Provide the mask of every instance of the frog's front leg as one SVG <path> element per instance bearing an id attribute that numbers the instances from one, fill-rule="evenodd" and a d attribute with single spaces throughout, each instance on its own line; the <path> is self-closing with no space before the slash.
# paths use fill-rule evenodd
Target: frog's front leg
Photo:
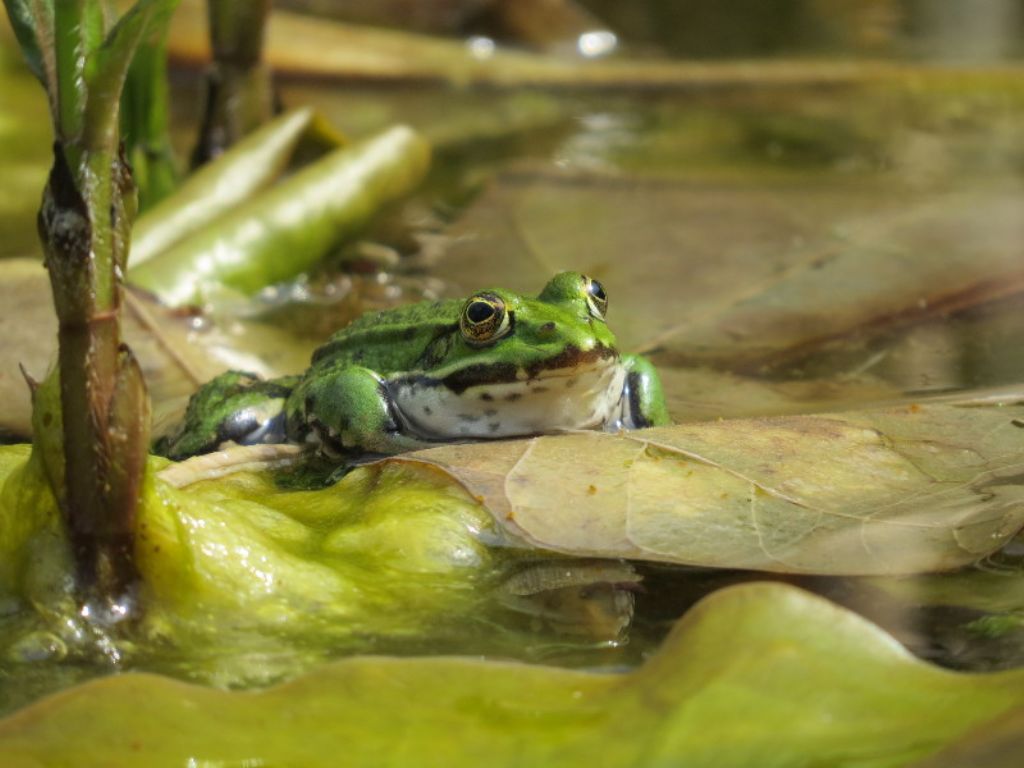
<path id="1" fill-rule="evenodd" d="M 319 443 L 321 450 L 330 455 L 356 451 L 392 454 L 424 447 L 429 444 L 403 432 L 403 422 L 384 381 L 377 373 L 366 368 L 339 363 L 336 367 L 314 367 L 293 392 L 286 406 L 289 439 L 301 443 Z"/>
<path id="2" fill-rule="evenodd" d="M 297 380 L 294 376 L 264 381 L 254 374 L 232 370 L 221 374 L 204 385 L 190 398 L 185 416 L 174 431 L 155 442 L 154 453 L 176 460 L 181 460 L 191 456 L 216 450 L 220 444 L 230 441 L 245 445 L 261 443 L 279 443 L 285 440 L 284 405 Z"/>
<path id="3" fill-rule="evenodd" d="M 670 425 L 671 421 L 667 408 L 660 378 L 654 365 L 643 356 L 626 354 L 621 356 L 621 362 L 626 372 L 626 376 L 621 399 L 620 422 L 617 427 L 628 429 Z"/>

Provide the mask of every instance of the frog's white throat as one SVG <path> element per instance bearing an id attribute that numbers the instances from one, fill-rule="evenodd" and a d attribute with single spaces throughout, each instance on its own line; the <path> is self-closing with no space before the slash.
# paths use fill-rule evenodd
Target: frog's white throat
<path id="1" fill-rule="evenodd" d="M 568 369 L 547 369 L 530 378 L 525 374 L 513 381 L 473 385 L 457 392 L 439 381 L 415 377 L 396 377 L 388 382 L 388 388 L 406 430 L 426 440 L 500 438 L 574 429 L 595 429 L 617 421 L 627 374 L 617 357 L 607 357 Z"/>

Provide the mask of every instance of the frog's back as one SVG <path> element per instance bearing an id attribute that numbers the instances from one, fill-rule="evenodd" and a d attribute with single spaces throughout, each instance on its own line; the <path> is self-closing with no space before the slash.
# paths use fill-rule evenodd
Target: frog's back
<path id="1" fill-rule="evenodd" d="M 344 328 L 333 334 L 327 342 L 316 350 L 313 356 L 313 366 L 348 364 L 363 366 L 383 374 L 413 370 L 420 366 L 429 349 L 441 338 L 457 332 L 462 301 L 457 300 L 439 300 L 418 303 L 361 316 Z"/>

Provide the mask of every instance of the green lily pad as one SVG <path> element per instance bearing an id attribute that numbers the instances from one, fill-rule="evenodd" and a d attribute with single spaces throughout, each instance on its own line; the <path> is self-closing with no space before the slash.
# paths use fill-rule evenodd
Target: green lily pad
<path id="1" fill-rule="evenodd" d="M 566 649 L 614 648 L 633 611 L 630 586 L 639 579 L 626 564 L 577 563 L 555 555 L 494 547 L 502 538 L 486 508 L 444 474 L 426 465 L 377 465 L 356 470 L 331 487 L 311 492 L 280 488 L 268 467 L 286 473 L 290 452 L 271 445 L 240 449 L 226 467 L 217 454 L 177 465 L 153 458 L 138 517 L 135 561 L 142 580 L 142 617 L 128 638 L 100 639 L 80 617 L 67 575 L 72 570 L 66 536 L 36 457 L 28 459 L 29 446 L 0 447 L 0 654 L 17 680 L 32 673 L 32 663 L 65 658 L 84 662 L 94 675 L 104 647 L 114 647 L 127 663 L 234 686 L 293 676 L 326 655 L 370 650 L 433 651 L 449 648 L 531 656 L 524 642 L 539 650 L 557 641 Z M 0 711 L 21 700 L 16 691 L 0 691 Z"/>
<path id="2" fill-rule="evenodd" d="M 991 722 L 975 728 L 965 737 L 933 757 L 915 765 L 914 768 L 1013 768 L 1019 767 L 1024 748 L 1024 709 L 1017 708 Z"/>
<path id="3" fill-rule="evenodd" d="M 261 692 L 230 692 L 199 687 L 151 675 L 130 674 L 98 680 L 42 700 L 0 722 L 0 760 L 5 766 L 247 764 L 325 766 L 431 765 L 555 766 L 686 766 L 724 768 L 755 765 L 782 768 L 821 765 L 878 768 L 910 765 L 1024 703 L 1024 672 L 972 676 L 945 672 L 916 660 L 879 629 L 848 612 L 792 587 L 755 584 L 719 591 L 688 612 L 654 658 L 632 674 L 614 675 L 457 658 L 425 659 L 352 658 L 320 668 L 313 674 Z"/>

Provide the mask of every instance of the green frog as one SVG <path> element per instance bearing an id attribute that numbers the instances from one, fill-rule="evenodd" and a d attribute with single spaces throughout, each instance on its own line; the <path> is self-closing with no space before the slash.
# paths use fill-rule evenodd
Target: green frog
<path id="1" fill-rule="evenodd" d="M 330 458 L 360 453 L 393 454 L 447 442 L 493 439 L 580 429 L 621 430 L 668 424 L 669 419 L 658 373 L 644 357 L 620 353 L 606 319 L 609 298 L 600 282 L 573 271 L 556 274 L 535 299 L 500 289 L 483 290 L 464 300 L 430 301 L 366 315 L 336 333 L 314 353 L 310 368 L 302 375 L 264 381 L 242 371 L 228 371 L 202 387 L 191 399 L 182 425 L 157 445 L 157 452 L 174 459 L 210 451 L 228 439 L 241 444 L 288 442 L 313 446 Z"/>

